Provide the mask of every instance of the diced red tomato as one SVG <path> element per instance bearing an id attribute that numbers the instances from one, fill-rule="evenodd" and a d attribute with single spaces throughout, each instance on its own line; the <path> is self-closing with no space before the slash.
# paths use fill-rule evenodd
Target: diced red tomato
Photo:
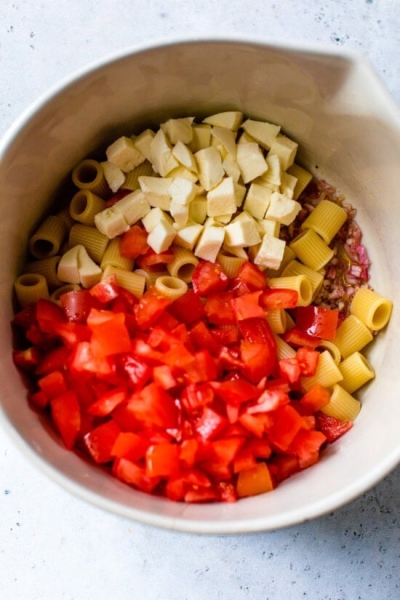
<path id="1" fill-rule="evenodd" d="M 114 300 L 119 296 L 120 292 L 120 288 L 117 282 L 116 274 L 112 273 L 93 286 L 88 290 L 90 294 L 96 298 L 101 304 L 105 304 Z"/>
<path id="2" fill-rule="evenodd" d="M 168 477 L 173 475 L 179 471 L 179 447 L 175 444 L 171 444 L 165 443 L 163 444 L 151 445 L 147 450 L 145 459 L 146 461 L 146 475 L 150 477 Z"/>
<path id="3" fill-rule="evenodd" d="M 286 289 L 282 288 L 268 288 L 261 293 L 259 300 L 260 306 L 267 310 L 284 309 L 292 309 L 297 306 L 298 298 L 298 292 L 295 290 Z"/>
<path id="4" fill-rule="evenodd" d="M 54 422 L 67 449 L 72 449 L 79 434 L 81 425 L 81 413 L 77 395 L 73 392 L 68 390 L 53 398 L 50 403 L 52 416 Z"/>
<path id="5" fill-rule="evenodd" d="M 229 284 L 229 280 L 222 267 L 218 262 L 213 263 L 206 261 L 200 261 L 196 267 L 192 275 L 192 283 L 194 292 L 198 295 L 204 297 L 213 292 L 221 292 L 225 291 Z"/>
<path id="6" fill-rule="evenodd" d="M 338 439 L 353 427 L 353 422 L 349 420 L 345 421 L 340 421 L 340 420 L 325 414 L 319 411 L 316 415 L 317 428 L 326 436 L 328 442 L 332 443 Z"/>
<path id="7" fill-rule="evenodd" d="M 296 358 L 298 362 L 302 376 L 311 376 L 315 375 L 318 365 L 320 354 L 319 352 L 308 347 L 301 347 L 297 349 Z"/>
<path id="8" fill-rule="evenodd" d="M 305 347 L 313 349 L 320 345 L 320 339 L 314 336 L 312 336 L 295 327 L 288 330 L 283 334 L 282 333 L 282 338 L 290 345 L 297 347 Z"/>
<path id="9" fill-rule="evenodd" d="M 152 271 L 156 272 L 163 268 L 167 264 L 171 263 L 173 261 L 174 257 L 173 249 L 171 248 L 161 253 L 157 253 L 149 247 L 145 254 L 141 254 L 141 255 L 137 257 L 136 262 L 137 266 L 146 271 Z"/>
<path id="10" fill-rule="evenodd" d="M 326 340 L 333 340 L 335 339 L 338 323 L 339 311 L 326 308 L 321 306 L 310 305 L 303 307 L 298 307 L 296 310 L 296 327 L 312 336 Z"/>
<path id="11" fill-rule="evenodd" d="M 259 299 L 262 292 L 260 291 L 255 291 L 255 292 L 244 294 L 235 298 L 231 301 L 235 317 L 237 321 L 253 318 L 264 318 L 266 314 L 265 310 L 259 305 Z"/>
<path id="12" fill-rule="evenodd" d="M 233 304 L 235 300 L 234 296 L 232 292 L 210 292 L 207 297 L 204 307 L 205 312 L 209 323 L 219 325 L 236 325 L 236 316 Z"/>
<path id="13" fill-rule="evenodd" d="M 308 410 L 313 413 L 317 412 L 324 406 L 328 404 L 330 400 L 330 393 L 328 389 L 319 384 L 314 384 L 310 389 L 305 392 L 300 401 L 301 405 Z"/>
<path id="14" fill-rule="evenodd" d="M 146 254 L 149 248 L 147 241 L 148 234 L 144 228 L 138 225 L 132 225 L 130 229 L 119 237 L 119 251 L 121 256 L 134 259 L 141 255 Z"/>
<path id="15" fill-rule="evenodd" d="M 273 482 L 268 468 L 265 462 L 257 463 L 254 467 L 238 472 L 237 491 L 239 497 L 243 497 L 252 496 L 271 491 L 273 490 Z"/>
<path id="16" fill-rule="evenodd" d="M 168 310 L 179 322 L 190 324 L 195 322 L 205 317 L 205 313 L 204 306 L 198 295 L 197 296 L 191 288 L 187 292 L 175 300 L 170 306 Z"/>
<path id="17" fill-rule="evenodd" d="M 250 291 L 254 291 L 261 290 L 265 289 L 267 280 L 266 275 L 255 265 L 249 261 L 245 261 L 239 268 L 235 279 L 235 283 L 238 281 L 245 285 Z"/>
<path id="18" fill-rule="evenodd" d="M 113 457 L 112 450 L 116 440 L 120 432 L 118 425 L 112 419 L 95 428 L 85 435 L 83 439 L 85 445 L 89 453 L 96 463 L 106 463 L 111 461 Z"/>

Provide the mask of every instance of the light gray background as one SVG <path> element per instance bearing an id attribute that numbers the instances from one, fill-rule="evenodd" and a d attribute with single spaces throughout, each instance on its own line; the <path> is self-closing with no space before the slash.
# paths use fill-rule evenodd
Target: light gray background
<path id="1" fill-rule="evenodd" d="M 0 599 L 5 600 L 240 600 L 248 598 L 255 600 L 384 600 L 398 600 L 400 596 L 400 468 L 362 497 L 346 507 L 318 520 L 285 530 L 248 536 L 206 537 L 174 533 L 146 527 L 100 511 L 69 495 L 34 469 L 0 430 Z M 396 101 L 400 104 L 400 0 L 328 0 L 322 3 L 311 0 L 114 0 L 0 0 L 0 135 L 31 102 L 65 76 L 109 53 L 145 41 L 182 35 L 211 33 L 254 34 L 270 40 L 308 41 L 355 48 L 368 56 Z"/>

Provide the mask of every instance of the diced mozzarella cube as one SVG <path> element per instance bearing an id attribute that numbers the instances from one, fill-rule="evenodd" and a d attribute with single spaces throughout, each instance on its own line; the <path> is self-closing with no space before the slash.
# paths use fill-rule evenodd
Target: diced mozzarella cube
<path id="1" fill-rule="evenodd" d="M 121 187 L 125 181 L 126 177 L 123 171 L 118 167 L 114 164 L 108 161 L 101 162 L 101 165 L 107 182 L 109 187 L 110 187 L 111 191 L 115 193 Z"/>
<path id="2" fill-rule="evenodd" d="M 208 191 L 220 183 L 224 175 L 224 170 L 222 166 L 221 155 L 215 147 L 211 146 L 196 152 L 195 157 L 198 168 L 200 184 Z"/>
<path id="3" fill-rule="evenodd" d="M 242 205 L 244 197 L 245 197 L 247 189 L 244 185 L 238 183 L 234 183 L 235 194 L 235 198 L 237 207 L 239 207 Z"/>
<path id="4" fill-rule="evenodd" d="M 173 221 L 171 217 L 168 213 L 157 207 L 151 209 L 149 213 L 142 218 L 142 223 L 146 231 L 149 233 L 154 229 L 159 222 L 163 220 L 172 225 Z"/>
<path id="5" fill-rule="evenodd" d="M 193 222 L 187 222 L 186 226 L 178 230 L 174 239 L 174 244 L 178 245 L 190 250 L 193 250 L 203 230 L 203 225 Z"/>
<path id="6" fill-rule="evenodd" d="M 211 131 L 212 137 L 220 143 L 224 147 L 226 152 L 234 159 L 236 158 L 236 134 L 231 130 L 227 128 L 223 127 L 213 127 Z"/>
<path id="7" fill-rule="evenodd" d="M 181 165 L 194 172 L 197 173 L 197 168 L 194 156 L 190 149 L 183 142 L 179 140 L 173 148 L 172 153 L 177 160 L 178 160 Z"/>
<path id="8" fill-rule="evenodd" d="M 95 225 L 99 231 L 105 235 L 110 239 L 112 239 L 128 230 L 130 226 L 121 212 L 116 207 L 116 203 L 111 207 L 105 209 L 99 213 L 96 214 L 94 219 Z"/>
<path id="9" fill-rule="evenodd" d="M 238 144 L 249 143 L 258 143 L 252 136 L 247 133 L 248 132 L 243 131 L 240 135 L 237 141 Z"/>
<path id="10" fill-rule="evenodd" d="M 245 260 L 249 259 L 248 258 L 247 252 L 241 247 L 233 247 L 226 243 L 224 243 L 222 248 L 224 252 L 231 255 L 236 256 Z"/>
<path id="11" fill-rule="evenodd" d="M 83 245 L 79 245 L 78 258 L 78 266 L 80 281 L 81 285 L 85 288 L 90 288 L 101 280 L 102 274 L 102 270 L 89 256 L 86 249 Z"/>
<path id="12" fill-rule="evenodd" d="M 236 131 L 240 126 L 242 122 L 243 118 L 243 114 L 238 111 L 224 111 L 226 112 L 217 113 L 213 115 L 209 116 L 203 120 L 203 123 L 209 124 L 218 127 L 224 127 Z"/>
<path id="13" fill-rule="evenodd" d="M 193 124 L 192 127 L 193 138 L 191 143 L 189 145 L 190 150 L 195 153 L 201 150 L 210 146 L 211 142 L 211 126 L 206 124 Z"/>
<path id="14" fill-rule="evenodd" d="M 182 165 L 180 165 L 174 169 L 169 173 L 168 177 L 173 179 L 177 177 L 180 177 L 187 180 L 192 182 L 193 183 L 197 183 L 198 181 L 198 176 L 195 172 L 190 170 Z"/>
<path id="15" fill-rule="evenodd" d="M 198 193 L 199 189 L 197 185 L 184 178 L 177 177 L 173 179 L 173 180 L 168 190 L 173 202 L 178 203 L 184 205 L 188 205 L 194 198 Z"/>
<path id="16" fill-rule="evenodd" d="M 270 154 L 274 154 L 278 155 L 282 169 L 285 171 L 291 166 L 293 165 L 296 154 L 298 148 L 298 144 L 284 135 L 279 134 L 275 139 L 270 149 Z"/>
<path id="17" fill-rule="evenodd" d="M 267 183 L 271 184 L 274 186 L 279 187 L 281 183 L 281 166 L 279 158 L 276 154 L 268 154 L 266 160 L 268 167 L 268 169 L 266 173 L 262 175 L 262 179 Z"/>
<path id="18" fill-rule="evenodd" d="M 187 223 L 189 219 L 189 205 L 185 205 L 173 199 L 172 198 L 169 211 L 174 220 L 178 226 L 178 228 L 184 227 Z"/>
<path id="19" fill-rule="evenodd" d="M 254 138 L 262 147 L 269 150 L 280 130 L 280 126 L 275 125 L 271 123 L 247 119 L 242 125 L 243 130 Z"/>
<path id="20" fill-rule="evenodd" d="M 183 144 L 187 144 L 191 142 L 193 137 L 192 128 L 192 123 L 195 118 L 189 117 L 184 118 L 170 119 L 166 122 L 161 124 L 161 128 L 164 132 L 168 138 L 171 144 L 175 144 L 180 140 Z"/>
<path id="21" fill-rule="evenodd" d="M 135 190 L 118 201 L 112 208 L 121 213 L 128 224 L 132 225 L 142 218 L 149 212 L 151 208 L 145 194 L 140 190 Z"/>
<path id="22" fill-rule="evenodd" d="M 293 200 L 294 192 L 298 179 L 294 176 L 286 172 L 283 172 L 281 178 L 281 182 L 280 191 L 287 196 Z"/>
<path id="23" fill-rule="evenodd" d="M 208 226 L 210 227 L 204 227 L 199 240 L 195 248 L 194 254 L 199 258 L 213 262 L 215 262 L 218 252 L 219 252 L 224 241 L 225 233 L 224 227 Z"/>
<path id="24" fill-rule="evenodd" d="M 281 263 L 286 245 L 284 241 L 276 237 L 266 234 L 262 238 L 261 244 L 254 258 L 254 263 L 264 269 L 267 268 L 278 269 Z"/>
<path id="25" fill-rule="evenodd" d="M 237 209 L 236 202 L 236 197 L 234 183 L 231 177 L 226 177 L 215 187 L 207 193 L 207 212 L 208 216 L 215 217 L 226 215 L 231 215 L 235 213 Z"/>
<path id="26" fill-rule="evenodd" d="M 76 245 L 63 254 L 58 264 L 57 271 L 57 276 L 60 281 L 68 283 L 80 283 L 79 264 L 79 253 L 80 245 Z"/>
<path id="27" fill-rule="evenodd" d="M 148 129 L 133 139 L 134 146 L 142 153 L 149 162 L 152 162 L 151 147 L 151 143 L 156 134 L 152 130 Z"/>
<path id="28" fill-rule="evenodd" d="M 176 234 L 176 230 L 167 222 L 163 220 L 159 222 L 157 226 L 150 232 L 147 238 L 147 243 L 156 253 L 160 253 L 166 251 L 170 246 L 174 239 Z"/>
<path id="29" fill-rule="evenodd" d="M 179 165 L 179 163 L 172 153 L 172 148 L 162 129 L 159 129 L 152 140 L 150 146 L 151 156 L 151 160 L 154 170 L 163 177 L 167 176 L 170 172 Z"/>
<path id="30" fill-rule="evenodd" d="M 107 160 L 125 172 L 131 171 L 145 160 L 145 156 L 135 147 L 133 140 L 123 135 L 110 145 L 106 150 Z"/>
<path id="31" fill-rule="evenodd" d="M 306 170 L 302 167 L 295 163 L 288 169 L 288 174 L 289 174 L 297 178 L 297 182 L 294 190 L 293 199 L 297 200 L 301 193 L 305 189 L 312 179 L 312 174 Z"/>
<path id="32" fill-rule="evenodd" d="M 169 210 L 171 201 L 171 197 L 168 191 L 173 181 L 173 178 L 164 178 L 148 176 L 139 176 L 139 184 L 142 191 L 146 193 L 146 197 L 151 207 L 158 207 L 164 210 Z"/>
<path id="33" fill-rule="evenodd" d="M 213 219 L 214 219 L 216 224 L 219 225 L 224 225 L 228 224 L 231 220 L 232 218 L 232 214 L 227 214 L 225 215 L 221 215 L 214 217 L 209 217 Z"/>
<path id="34" fill-rule="evenodd" d="M 295 218 L 301 209 L 301 205 L 297 202 L 278 192 L 272 192 L 270 203 L 265 216 L 268 219 L 272 219 L 278 221 L 284 225 L 289 225 Z"/>
<path id="35" fill-rule="evenodd" d="M 279 221 L 274 220 L 270 219 L 262 219 L 257 221 L 259 228 L 260 233 L 263 235 L 263 234 L 267 234 L 274 237 L 279 237 L 280 229 L 280 225 Z"/>
<path id="36" fill-rule="evenodd" d="M 244 183 L 248 183 L 257 177 L 262 175 L 268 170 L 268 166 L 260 148 L 257 143 L 246 143 L 237 145 L 237 161 Z"/>
<path id="37" fill-rule="evenodd" d="M 227 155 L 222 164 L 224 170 L 227 176 L 232 177 L 233 181 L 236 183 L 238 182 L 241 176 L 241 173 L 238 165 L 236 161 L 229 155 Z"/>
<path id="38" fill-rule="evenodd" d="M 243 206 L 244 210 L 248 211 L 254 218 L 259 219 L 263 219 L 270 202 L 271 194 L 272 192 L 267 188 L 259 184 L 253 182 L 250 186 L 246 196 L 245 201 Z"/>
<path id="39" fill-rule="evenodd" d="M 261 240 L 260 234 L 259 234 L 256 221 L 250 217 L 248 218 L 236 219 L 225 227 L 225 238 L 227 244 L 233 247 L 246 247 L 258 244 Z"/>
<path id="40" fill-rule="evenodd" d="M 190 203 L 189 208 L 189 215 L 190 219 L 200 224 L 204 223 L 207 217 L 207 198 L 202 196 L 201 197 L 197 197 Z"/>

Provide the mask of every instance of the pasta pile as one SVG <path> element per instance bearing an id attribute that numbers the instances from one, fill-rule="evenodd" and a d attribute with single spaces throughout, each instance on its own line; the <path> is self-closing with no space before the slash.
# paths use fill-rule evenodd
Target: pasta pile
<path id="1" fill-rule="evenodd" d="M 77 190 L 67 207 L 46 218 L 29 239 L 30 260 L 16 279 L 14 288 L 20 308 L 45 297 L 59 303 L 61 294 L 71 290 L 87 289 L 114 273 L 119 284 L 139 298 L 152 285 L 163 295 L 176 298 L 187 291 L 193 271 L 200 260 L 217 261 L 229 277 L 234 277 L 241 265 L 248 259 L 268 274 L 268 287 L 298 291 L 298 306 L 308 306 L 314 302 L 322 285 L 326 266 L 334 255 L 330 244 L 347 219 L 347 214 L 341 205 L 323 199 L 302 223 L 300 233 L 287 244 L 280 236 L 281 226 L 291 225 L 301 209 L 301 197 L 313 176 L 295 162 L 298 144 L 282 134 L 278 125 L 244 118 L 241 112 L 233 111 L 213 115 L 196 124 L 194 118 L 169 119 L 155 132 L 149 129 L 136 136 L 119 138 L 108 147 L 104 162 L 86 158 L 75 167 L 71 178 Z M 315 376 L 302 378 L 304 391 L 318 383 L 331 390 L 331 400 L 322 411 L 341 420 L 354 420 L 360 409 L 360 403 L 352 394 L 374 377 L 374 370 L 361 352 L 373 338 L 373 334 L 385 327 L 391 316 L 392 302 L 366 287 L 358 289 L 351 303 L 349 314 L 340 325 L 334 340 L 321 340 L 319 365 Z M 120 255 L 120 237 L 136 225 L 146 232 L 148 245 L 155 255 L 171 252 L 171 261 L 147 270 L 137 266 L 135 259 Z M 279 358 L 290 358 L 297 352 L 281 336 L 295 325 L 288 310 L 270 310 L 267 319 L 277 339 Z"/>

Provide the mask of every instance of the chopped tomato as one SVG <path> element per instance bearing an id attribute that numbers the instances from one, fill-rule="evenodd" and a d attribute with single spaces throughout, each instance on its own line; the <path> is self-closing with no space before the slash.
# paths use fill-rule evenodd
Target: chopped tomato
<path id="1" fill-rule="evenodd" d="M 158 271 L 173 261 L 174 257 L 173 249 L 171 248 L 161 253 L 157 253 L 149 247 L 145 254 L 141 254 L 141 255 L 137 257 L 136 262 L 137 266 L 146 271 Z"/>
<path id="2" fill-rule="evenodd" d="M 314 384 L 310 389 L 305 392 L 300 401 L 301 405 L 305 408 L 314 413 L 318 411 L 324 406 L 329 403 L 330 399 L 330 391 L 319 384 Z"/>
<path id="3" fill-rule="evenodd" d="M 81 413 L 77 395 L 73 392 L 68 390 L 53 398 L 50 402 L 52 417 L 65 445 L 68 449 L 72 449 L 78 436 L 81 425 Z"/>
<path id="4" fill-rule="evenodd" d="M 320 343 L 320 339 L 305 332 L 295 327 L 293 327 L 282 334 L 282 338 L 290 345 L 297 347 L 305 347 L 315 349 Z"/>
<path id="5" fill-rule="evenodd" d="M 243 497 L 252 496 L 271 491 L 273 490 L 273 482 L 267 465 L 263 462 L 257 464 L 253 467 L 239 472 L 238 476 L 237 489 L 238 496 Z"/>
<path id="6" fill-rule="evenodd" d="M 113 457 L 112 450 L 116 440 L 120 432 L 118 425 L 112 419 L 93 429 L 84 436 L 84 443 L 90 454 L 96 463 L 106 463 L 111 461 Z"/>
<path id="7" fill-rule="evenodd" d="M 231 301 L 235 316 L 237 321 L 252 318 L 264 318 L 266 314 L 265 310 L 259 305 L 259 299 L 262 292 L 260 291 L 255 291 L 255 292 L 244 294 L 235 298 Z"/>
<path id="8" fill-rule="evenodd" d="M 196 267 L 192 275 L 192 283 L 194 292 L 200 296 L 207 296 L 212 292 L 222 292 L 228 287 L 229 279 L 218 262 L 213 263 L 206 261 L 200 261 Z"/>
<path id="9" fill-rule="evenodd" d="M 162 443 L 162 444 L 151 445 L 147 450 L 145 459 L 146 463 L 146 475 L 150 477 L 168 477 L 174 475 L 179 469 L 179 465 L 178 461 L 179 455 L 179 447 L 175 444 Z"/>
<path id="10" fill-rule="evenodd" d="M 296 327 L 310 335 L 322 339 L 331 341 L 335 339 L 338 323 L 339 311 L 330 309 L 320 306 L 309 305 L 304 307 L 298 307 L 296 310 Z"/>
<path id="11" fill-rule="evenodd" d="M 144 228 L 138 225 L 132 225 L 128 231 L 122 234 L 119 238 L 119 251 L 121 256 L 134 259 L 141 255 L 146 254 L 149 248 L 147 241 L 148 233 Z"/>
<path id="12" fill-rule="evenodd" d="M 265 289 L 267 280 L 266 275 L 255 265 L 249 261 L 245 261 L 239 268 L 234 282 L 240 282 L 246 286 L 250 291 L 254 291 L 261 290 Z"/>
<path id="13" fill-rule="evenodd" d="M 326 437 L 328 442 L 332 443 L 338 439 L 353 427 L 353 422 L 348 420 L 346 421 L 340 421 L 340 420 L 325 414 L 319 411 L 316 416 L 317 427 Z"/>
<path id="14" fill-rule="evenodd" d="M 259 300 L 260 306 L 267 310 L 284 309 L 292 309 L 296 307 L 298 300 L 298 293 L 296 290 L 292 290 L 283 288 L 268 288 L 261 293 Z"/>

